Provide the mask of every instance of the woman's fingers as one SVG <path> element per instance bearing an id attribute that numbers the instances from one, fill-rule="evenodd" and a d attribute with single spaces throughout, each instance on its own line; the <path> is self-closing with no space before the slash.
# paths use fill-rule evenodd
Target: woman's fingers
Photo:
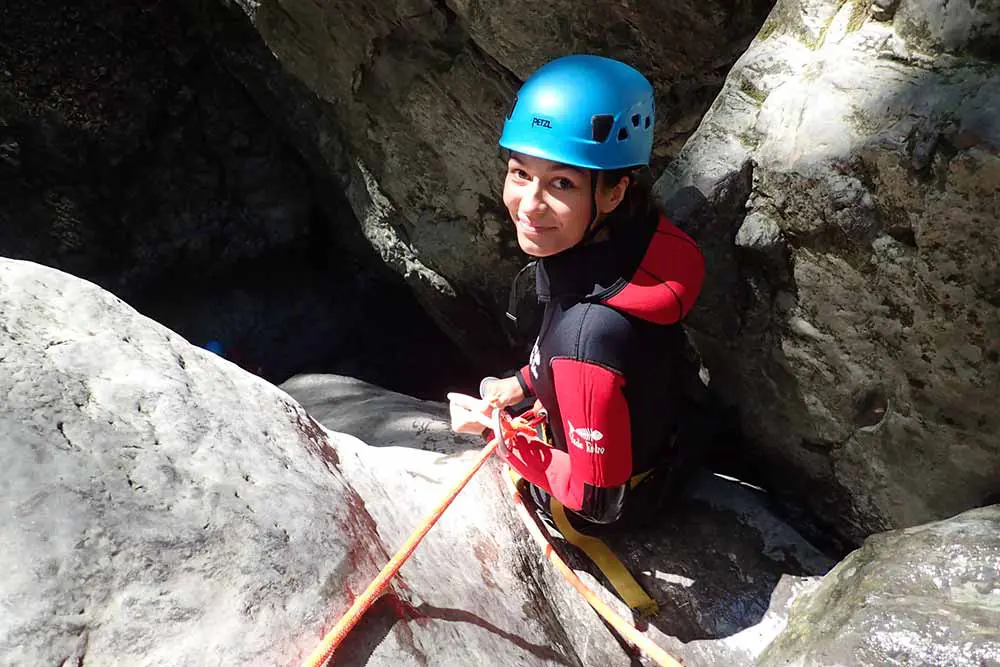
<path id="1" fill-rule="evenodd" d="M 483 398 L 495 406 L 502 407 L 512 405 L 520 400 L 519 396 L 521 392 L 520 385 L 515 376 L 502 379 L 494 379 L 485 385 L 481 384 L 481 393 Z"/>

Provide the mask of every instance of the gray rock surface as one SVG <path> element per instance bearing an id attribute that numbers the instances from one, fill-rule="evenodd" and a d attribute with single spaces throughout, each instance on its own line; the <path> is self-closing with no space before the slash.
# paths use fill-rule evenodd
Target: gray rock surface
<path id="1" fill-rule="evenodd" d="M 921 10 L 956 19 L 963 3 L 929 3 L 900 5 L 894 24 L 869 20 L 864 3 L 779 2 L 756 41 L 735 66 L 724 89 L 694 135 L 657 184 L 659 196 L 705 247 L 709 267 L 703 296 L 689 321 L 714 387 L 739 409 L 743 430 L 755 441 L 751 456 L 768 477 L 766 486 L 800 494 L 835 531 L 855 544 L 874 532 L 936 520 L 978 505 L 1000 488 L 1000 432 L 994 388 L 1000 380 L 1000 234 L 997 192 L 1000 187 L 1000 71 L 994 63 L 976 59 L 973 35 L 990 34 L 1000 23 L 996 3 L 976 5 L 974 25 L 944 52 L 916 42 L 895 24 Z"/>
<path id="2" fill-rule="evenodd" d="M 3 582 L 0 586 L 0 665 L 118 664 L 189 665 L 222 662 L 285 664 L 310 648 L 322 623 L 344 603 L 344 592 L 364 585 L 383 557 L 372 520 L 337 468 L 337 456 L 322 430 L 289 398 L 273 386 L 190 344 L 92 284 L 28 262 L 0 260 L 0 394 L 5 397 L 0 418 L 0 487 Z"/>
<path id="3" fill-rule="evenodd" d="M 0 585 L 0 664 L 198 665 L 208 663 L 297 665 L 380 569 L 398 545 L 468 465 L 476 445 L 446 434 L 432 447 L 448 454 L 391 446 L 373 450 L 352 436 L 326 432 L 286 393 L 178 337 L 91 283 L 28 262 L 0 260 L 0 393 L 6 397 L 0 417 L 0 490 L 3 581 Z M 393 591 L 368 614 L 342 650 L 338 664 L 469 664 L 486 660 L 535 665 L 629 664 L 625 654 L 585 605 L 554 612 L 535 581 L 543 570 L 504 503 L 497 477 L 479 475 L 405 568 Z M 373 423 L 394 415 L 376 411 L 367 414 Z"/>
<path id="4" fill-rule="evenodd" d="M 683 659 L 688 667 L 702 667 L 750 665 L 783 627 L 792 602 L 816 583 L 835 564 L 774 515 L 768 505 L 766 495 L 739 482 L 703 472 L 671 506 L 669 512 L 647 529 L 609 536 L 606 541 L 659 605 L 660 612 L 649 620 L 648 636 L 673 655 Z M 602 577 L 587 558 L 569 549 L 568 560 L 592 587 L 605 593 L 605 599 L 626 614 L 625 606 L 610 596 Z"/>
<path id="5" fill-rule="evenodd" d="M 759 667 L 830 667 L 847 664 L 863 667 L 902 666 L 968 667 L 1000 665 L 1000 504 L 968 511 L 944 521 L 873 536 L 822 579 L 821 584 L 796 600 L 787 628 L 758 661 Z"/>
<path id="6" fill-rule="evenodd" d="M 937 0 L 900 0 L 894 15 L 894 26 L 899 34 L 914 48 L 931 53 L 967 54 L 1000 63 L 1000 5 L 994 0 L 983 2 L 976 0 L 960 0 L 956 2 L 941 2 Z"/>
<path id="7" fill-rule="evenodd" d="M 326 432 L 286 393 L 180 338 L 89 282 L 28 262 L 0 260 L 0 395 L 6 396 L 0 418 L 0 491 L 3 580 L 0 586 L 0 665 L 105 665 L 298 664 L 377 573 L 404 538 L 467 466 L 473 453 L 452 435 L 441 435 L 438 453 L 389 446 L 375 450 L 350 435 Z M 623 652 L 585 607 L 555 615 L 534 582 L 542 571 L 502 501 L 497 478 L 481 474 L 456 502 L 386 597 L 367 615 L 343 649 L 337 664 L 470 664 L 484 659 L 535 665 L 628 664 Z M 368 412 L 375 423 L 393 414 Z"/>
<path id="8" fill-rule="evenodd" d="M 576 665 L 629 665 L 630 659 L 590 609 L 562 579 L 550 572 L 509 506 L 496 460 L 489 462 L 455 500 L 395 578 L 393 597 L 367 614 L 351 634 L 337 658 L 337 665 L 387 665 L 416 664 L 461 666 L 475 664 Z M 429 452 L 393 444 L 374 448 L 345 434 L 337 439 L 342 470 L 362 498 L 377 527 L 379 537 L 392 554 L 464 473 L 476 455 L 476 440 L 457 448 L 454 436 L 443 433 Z M 371 422 L 394 417 L 393 413 L 367 413 Z"/>
<path id="9" fill-rule="evenodd" d="M 362 382 L 331 376 L 297 376 L 281 390 L 188 343 L 93 284 L 32 263 L 0 259 L 0 391 L 6 398 L 0 417 L 0 502 L 10 510 L 0 515 L 0 565 L 7 574 L 0 585 L 0 664 L 89 664 L 194 665 L 209 662 L 296 665 L 468 466 L 481 442 L 449 432 L 444 407 L 382 390 Z M 337 665 L 441 664 L 628 665 L 634 662 L 575 591 L 547 564 L 511 509 L 494 459 L 474 478 L 340 649 Z M 784 627 L 789 608 L 817 582 L 831 563 L 770 512 L 764 493 L 734 481 L 705 475 L 655 528 L 610 541 L 663 608 L 644 632 L 691 667 L 750 665 Z M 971 562 L 972 583 L 995 545 L 995 517 L 988 533 L 950 530 Z M 580 576 L 627 616 L 622 606 L 581 561 Z M 896 569 L 921 567 L 920 549 L 910 549 Z M 932 553 L 927 562 L 937 568 L 942 559 Z"/>

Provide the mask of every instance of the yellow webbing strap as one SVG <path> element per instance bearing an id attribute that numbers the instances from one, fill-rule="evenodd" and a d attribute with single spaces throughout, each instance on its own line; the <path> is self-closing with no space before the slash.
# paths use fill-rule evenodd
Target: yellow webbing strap
<path id="1" fill-rule="evenodd" d="M 558 530 L 565 540 L 583 551 L 600 570 L 615 589 L 620 597 L 633 611 L 644 617 L 652 616 L 658 614 L 658 605 L 641 587 L 626 567 L 605 543 L 598 538 L 581 533 L 573 528 L 569 521 L 563 506 L 555 497 L 550 495 L 550 511 Z M 629 480 L 630 488 L 634 488 L 653 471 L 652 469 L 634 476 Z M 549 442 L 548 433 L 544 430 L 547 424 L 543 421 L 536 428 L 538 437 L 544 441 Z M 512 468 L 508 467 L 508 472 L 516 485 L 522 477 Z"/>
<path id="2" fill-rule="evenodd" d="M 580 533 L 570 523 L 563 506 L 554 496 L 550 496 L 550 510 L 557 528 L 566 541 L 583 551 L 600 570 L 615 589 L 623 601 L 634 611 L 643 616 L 652 616 L 658 614 L 658 605 L 641 587 L 626 567 L 603 541 L 598 538 Z M 648 471 L 632 477 L 629 484 L 633 488 L 652 471 Z"/>

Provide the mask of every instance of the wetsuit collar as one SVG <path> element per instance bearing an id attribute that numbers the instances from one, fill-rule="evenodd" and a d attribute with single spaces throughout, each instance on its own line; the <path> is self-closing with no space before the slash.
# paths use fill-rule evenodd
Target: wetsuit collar
<path id="1" fill-rule="evenodd" d="M 586 298 L 599 301 L 622 289 L 634 272 L 641 258 L 652 228 L 637 221 L 622 222 L 617 227 L 609 240 L 577 246 L 555 255 L 539 260 L 536 267 L 536 290 L 539 302 L 544 302 L 564 298 Z"/>

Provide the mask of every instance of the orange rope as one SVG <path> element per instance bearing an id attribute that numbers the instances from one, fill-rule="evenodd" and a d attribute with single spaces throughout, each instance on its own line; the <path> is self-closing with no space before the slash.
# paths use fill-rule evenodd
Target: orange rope
<path id="1" fill-rule="evenodd" d="M 376 600 L 446 509 L 495 450 L 502 434 L 498 432 L 482 450 L 466 474 L 449 492 L 414 532 L 330 631 L 322 639 L 320 644 L 303 663 L 301 667 L 324 667 L 347 635 Z M 544 554 L 556 568 L 602 617 L 625 638 L 663 667 L 683 667 L 682 663 L 675 660 L 622 618 L 592 592 L 562 560 L 542 533 L 527 509 L 513 481 L 508 477 L 507 482 L 517 510 L 529 531 L 542 547 Z M 536 416 L 530 421 L 519 418 L 505 424 L 503 419 L 498 425 L 502 429 L 506 425 L 516 431 L 528 429 L 544 417 Z"/>
<path id="2" fill-rule="evenodd" d="M 410 536 L 404 544 L 337 623 L 323 638 L 320 644 L 302 664 L 303 667 L 323 667 L 349 632 L 371 606 L 375 602 L 393 577 L 412 553 L 426 534 L 468 482 L 496 449 L 497 439 L 493 438 L 481 451 L 476 460 L 462 479 L 451 489 L 447 495 Z"/>
<path id="3" fill-rule="evenodd" d="M 629 624 L 608 605 L 589 589 L 555 551 L 551 544 L 543 534 L 525 504 L 513 481 L 509 476 L 505 476 L 515 507 L 529 531 L 541 547 L 546 557 L 564 577 L 598 613 L 628 641 L 637 647 L 662 667 L 683 667 L 682 663 L 673 658 L 634 627 Z"/>

